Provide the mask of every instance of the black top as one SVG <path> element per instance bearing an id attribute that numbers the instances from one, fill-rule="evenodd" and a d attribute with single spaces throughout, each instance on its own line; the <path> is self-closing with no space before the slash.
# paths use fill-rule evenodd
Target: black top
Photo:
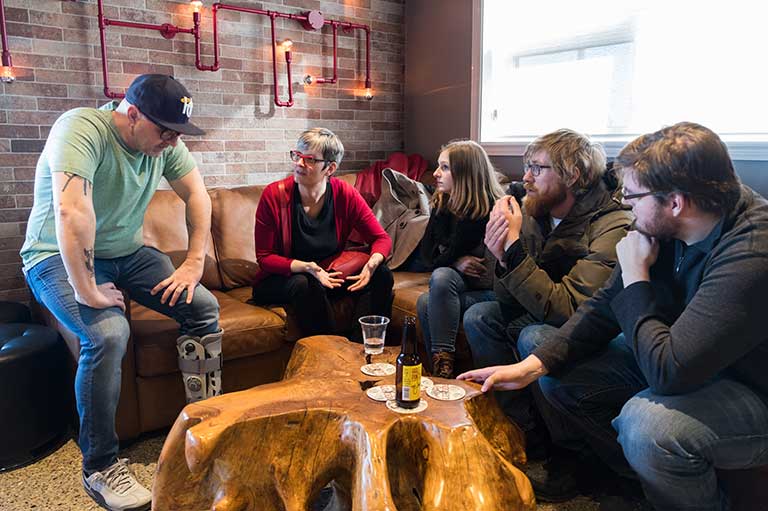
<path id="1" fill-rule="evenodd" d="M 703 241 L 687 247 L 675 240 L 661 242 L 658 258 L 650 270 L 650 282 L 636 282 L 624 289 L 619 265 L 604 288 L 584 303 L 556 335 L 534 352 L 555 377 L 575 363 L 601 350 L 616 335 L 623 332 L 652 391 L 662 394 L 687 393 L 718 377 L 730 377 L 747 385 L 768 401 L 768 337 L 765 326 L 765 291 L 768 287 L 768 202 L 743 185 L 741 199 Z"/>
<path id="2" fill-rule="evenodd" d="M 421 257 L 424 263 L 434 268 L 452 265 L 460 257 L 471 254 L 478 247 L 482 245 L 486 225 L 489 219 L 489 214 L 477 220 L 467 219 L 459 219 L 445 208 L 438 212 L 433 211 L 421 243 Z"/>
<path id="3" fill-rule="evenodd" d="M 291 253 L 294 258 L 305 261 L 319 262 L 337 253 L 338 249 L 338 242 L 336 231 L 332 186 L 327 186 L 323 206 L 316 218 L 312 219 L 305 212 L 301 202 L 301 198 L 298 188 L 298 184 L 294 184 L 292 211 Z"/>

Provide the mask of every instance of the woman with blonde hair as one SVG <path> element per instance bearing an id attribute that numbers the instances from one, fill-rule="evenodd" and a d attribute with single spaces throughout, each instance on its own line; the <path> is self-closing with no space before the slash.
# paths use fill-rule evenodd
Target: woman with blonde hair
<path id="1" fill-rule="evenodd" d="M 456 338 L 462 313 L 472 304 L 495 299 L 492 284 L 494 258 L 485 256 L 484 238 L 485 228 L 495 201 L 505 194 L 496 178 L 495 171 L 484 149 L 474 141 L 460 140 L 450 143 L 442 148 L 434 175 L 436 182 L 436 190 L 433 196 L 431 217 L 421 244 L 421 255 L 423 262 L 433 269 L 428 292 L 421 295 L 417 302 L 417 309 L 427 349 L 431 354 L 434 376 L 452 378 Z"/>

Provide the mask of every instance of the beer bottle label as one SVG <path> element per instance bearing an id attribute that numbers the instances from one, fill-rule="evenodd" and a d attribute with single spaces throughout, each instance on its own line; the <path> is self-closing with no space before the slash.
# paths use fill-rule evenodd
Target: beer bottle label
<path id="1" fill-rule="evenodd" d="M 422 366 L 420 364 L 413 366 L 403 366 L 402 373 L 402 394 L 401 399 L 405 401 L 414 401 L 420 399 L 420 394 Z"/>

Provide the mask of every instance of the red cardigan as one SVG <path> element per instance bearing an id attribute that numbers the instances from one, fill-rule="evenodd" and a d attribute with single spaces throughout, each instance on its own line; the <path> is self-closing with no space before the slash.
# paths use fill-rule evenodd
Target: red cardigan
<path id="1" fill-rule="evenodd" d="M 291 240 L 282 240 L 281 216 L 280 180 L 270 184 L 266 187 L 259 201 L 255 218 L 255 235 L 256 256 L 260 269 L 254 279 L 254 285 L 270 274 L 277 274 L 287 276 L 291 275 L 290 266 L 293 259 L 290 253 L 285 253 L 284 247 L 291 247 Z M 378 222 L 370 208 L 356 189 L 344 181 L 332 177 L 329 181 L 333 194 L 336 231 L 339 247 L 345 247 L 349 237 L 353 230 L 357 231 L 366 243 L 371 245 L 370 253 L 381 253 L 386 259 L 390 254 L 393 242 Z M 291 176 L 282 181 L 284 188 L 288 207 L 284 210 L 288 216 L 288 225 L 292 225 L 291 221 L 292 203 L 295 179 Z"/>

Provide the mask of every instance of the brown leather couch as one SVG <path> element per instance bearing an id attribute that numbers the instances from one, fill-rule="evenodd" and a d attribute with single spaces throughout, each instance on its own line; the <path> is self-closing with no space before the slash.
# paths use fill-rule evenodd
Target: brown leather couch
<path id="1" fill-rule="evenodd" d="M 223 342 L 224 367 L 222 376 L 224 391 L 230 392 L 281 379 L 295 341 L 299 338 L 297 327 L 284 308 L 277 306 L 265 308 L 246 303 L 251 294 L 250 284 L 257 268 L 253 233 L 255 210 L 265 186 L 245 186 L 237 188 L 209 190 L 212 202 L 212 218 L 211 231 L 201 283 L 215 295 L 220 305 L 220 325 L 225 331 Z M 121 440 L 132 439 L 141 433 L 170 426 L 186 403 L 176 353 L 177 324 L 171 319 L 129 300 L 127 313 L 131 323 L 131 336 L 122 368 L 122 388 L 116 423 Z M 169 255 L 177 267 L 183 261 L 188 243 L 184 203 L 171 191 L 158 191 L 152 199 L 145 217 L 144 230 L 145 244 L 156 248 Z M 429 274 L 396 272 L 392 325 L 388 331 L 388 339 L 399 339 L 404 316 L 415 313 L 415 304 L 419 294 L 427 289 Z M 79 340 L 46 312 L 42 311 L 44 319 L 61 332 L 70 350 L 74 369 L 79 352 Z M 337 321 L 343 325 L 351 325 L 355 300 L 347 299 L 334 304 Z M 355 174 L 340 177 L 354 184 Z"/>

